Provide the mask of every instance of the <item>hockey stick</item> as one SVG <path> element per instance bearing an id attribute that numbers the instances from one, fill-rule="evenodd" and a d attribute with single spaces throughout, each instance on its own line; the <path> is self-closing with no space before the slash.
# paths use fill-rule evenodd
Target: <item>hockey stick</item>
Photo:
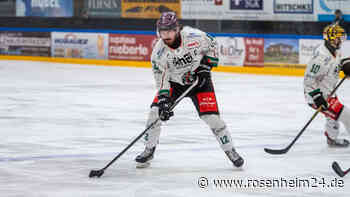
<path id="1" fill-rule="evenodd" d="M 131 147 L 150 129 L 151 128 L 161 119 L 159 118 L 158 118 L 153 122 L 141 133 L 123 150 L 111 161 L 103 168 L 98 170 L 91 170 L 89 176 L 90 178 L 95 177 L 101 177 L 104 173 L 104 171 L 120 157 Z M 170 111 L 174 109 L 177 104 L 198 84 L 198 77 L 191 86 L 178 98 L 176 100 L 170 108 Z"/>
<path id="2" fill-rule="evenodd" d="M 321 107 L 319 107 L 316 112 L 315 112 L 311 118 L 301 130 L 294 139 L 286 148 L 280 149 L 274 149 L 264 148 L 264 151 L 270 154 L 284 154 L 288 152 L 289 150 L 303 133 L 309 125 L 315 118 L 320 111 L 321 111 Z M 346 75 L 337 85 L 330 94 L 329 97 L 331 97 L 336 91 L 339 87 L 344 81 L 347 77 Z"/>
<path id="3" fill-rule="evenodd" d="M 345 171 L 342 170 L 339 165 L 335 160 L 332 164 L 333 171 L 334 170 L 340 177 L 344 177 L 349 171 L 350 173 L 350 168 Z"/>

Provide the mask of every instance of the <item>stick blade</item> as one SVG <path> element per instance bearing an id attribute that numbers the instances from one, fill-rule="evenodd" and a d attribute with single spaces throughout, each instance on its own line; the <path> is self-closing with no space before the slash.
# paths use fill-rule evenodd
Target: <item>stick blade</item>
<path id="1" fill-rule="evenodd" d="M 332 163 L 332 167 L 333 169 L 336 173 L 337 174 L 341 177 L 344 177 L 345 176 L 345 172 L 340 168 L 339 164 L 335 161 Z"/>
<path id="2" fill-rule="evenodd" d="M 91 178 L 95 177 L 99 178 L 104 174 L 104 170 L 100 169 L 102 170 L 91 170 L 89 174 L 89 178 Z"/>
<path id="3" fill-rule="evenodd" d="M 274 149 L 264 148 L 264 151 L 267 153 L 276 155 L 283 154 L 284 154 L 288 152 L 288 149 Z"/>

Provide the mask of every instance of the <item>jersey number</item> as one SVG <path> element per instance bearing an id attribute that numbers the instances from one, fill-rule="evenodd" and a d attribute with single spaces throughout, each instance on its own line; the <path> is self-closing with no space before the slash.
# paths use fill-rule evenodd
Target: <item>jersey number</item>
<path id="1" fill-rule="evenodd" d="M 314 64 L 313 63 L 311 70 L 312 73 L 316 74 L 320 69 L 320 65 Z"/>
<path id="2" fill-rule="evenodd" d="M 229 140 L 227 136 L 226 135 L 222 137 L 221 136 L 220 141 L 223 143 L 221 144 L 225 144 L 229 143 Z"/>
<path id="3" fill-rule="evenodd" d="M 149 134 L 147 132 L 144 137 L 145 141 L 148 141 L 149 139 Z"/>

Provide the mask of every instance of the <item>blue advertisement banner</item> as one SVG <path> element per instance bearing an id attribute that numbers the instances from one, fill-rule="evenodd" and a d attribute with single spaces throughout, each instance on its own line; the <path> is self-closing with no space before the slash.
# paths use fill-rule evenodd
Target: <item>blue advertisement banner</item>
<path id="1" fill-rule="evenodd" d="M 328 15 L 324 14 L 320 15 L 318 15 L 318 19 L 319 21 L 328 22 L 333 21 L 335 19 L 335 15 L 333 14 Z M 343 15 L 344 22 L 345 21 L 350 22 L 350 15 Z"/>
<path id="2" fill-rule="evenodd" d="M 26 16 L 47 17 L 72 17 L 73 15 L 73 1 L 69 0 L 16 0 L 16 16 Z"/>
<path id="3" fill-rule="evenodd" d="M 334 12 L 339 9 L 340 10 L 342 11 L 343 15 L 343 19 L 346 21 L 350 21 L 350 0 L 317 0 L 316 10 L 317 10 L 318 17 L 318 21 L 325 21 L 329 22 L 334 20 L 335 19 Z"/>

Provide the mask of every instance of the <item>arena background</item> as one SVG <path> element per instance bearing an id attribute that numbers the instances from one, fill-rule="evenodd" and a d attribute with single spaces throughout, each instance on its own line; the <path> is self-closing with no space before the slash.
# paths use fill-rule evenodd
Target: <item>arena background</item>
<path id="1" fill-rule="evenodd" d="M 309 0 L 256 0 L 252 1 L 242 0 L 142 0 L 77 0 L 73 1 L 55 0 L 1 0 L 0 5 L 0 59 L 46 61 L 113 66 L 151 67 L 149 62 L 152 46 L 156 38 L 155 23 L 161 12 L 168 11 L 175 11 L 181 20 L 181 24 L 197 27 L 216 36 L 219 42 L 220 64 L 216 71 L 262 74 L 269 74 L 303 76 L 305 66 L 314 49 L 322 43 L 322 29 L 334 20 L 334 12 L 337 8 L 342 10 L 345 23 L 344 27 L 349 33 L 349 28 L 346 24 L 350 17 L 350 1 Z M 350 47 L 350 42 L 346 41 L 342 49 L 345 56 Z"/>

